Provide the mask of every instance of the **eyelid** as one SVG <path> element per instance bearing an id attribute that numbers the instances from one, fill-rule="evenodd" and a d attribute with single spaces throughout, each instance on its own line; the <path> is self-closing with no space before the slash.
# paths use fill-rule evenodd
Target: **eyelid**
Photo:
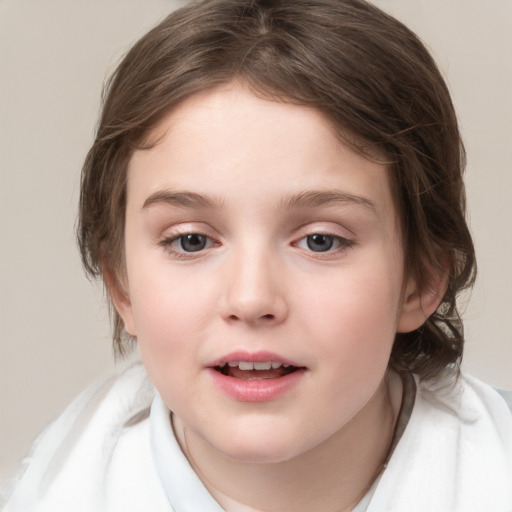
<path id="1" fill-rule="evenodd" d="M 351 229 L 336 222 L 324 222 L 320 221 L 318 222 L 309 222 L 299 226 L 296 230 L 295 240 L 316 234 L 320 234 L 333 237 L 334 238 L 350 240 L 355 240 L 356 235 Z"/>
<path id="2" fill-rule="evenodd" d="M 319 231 L 305 235 L 298 239 L 294 243 L 295 245 L 311 236 L 318 235 L 329 237 L 339 242 L 340 247 L 344 248 L 354 244 L 353 241 L 345 237 L 339 235 L 335 235 L 330 233 L 322 232 Z M 335 250 L 325 251 L 326 252 L 335 252 L 336 248 Z"/>
<path id="3" fill-rule="evenodd" d="M 293 239 L 290 245 L 307 253 L 311 257 L 318 259 L 324 259 L 331 258 L 342 253 L 348 249 L 356 245 L 356 241 L 351 231 L 336 224 L 336 227 L 327 227 L 325 223 L 309 223 L 299 228 L 299 232 Z M 199 258 L 205 255 L 209 250 L 223 244 L 219 240 L 220 236 L 215 236 L 211 234 L 212 230 L 208 225 L 204 228 L 198 226 L 193 223 L 185 223 L 182 225 L 178 225 L 168 229 L 157 241 L 157 245 L 161 247 L 170 255 L 177 258 L 189 260 Z M 307 247 L 300 247 L 299 243 L 313 235 L 322 235 L 330 237 L 337 241 L 336 247 L 323 251 L 315 251 Z M 187 251 L 178 249 L 172 246 L 180 238 L 192 234 L 199 235 L 209 240 L 207 247 L 194 251 Z M 340 233 L 341 230 L 350 232 L 349 236 Z"/>
<path id="4" fill-rule="evenodd" d="M 158 243 L 173 238 L 177 238 L 191 234 L 197 234 L 217 241 L 219 238 L 218 232 L 205 222 L 186 221 L 184 222 L 179 222 L 166 226 L 165 229 L 161 229 L 161 234 L 158 235 Z"/>
<path id="5" fill-rule="evenodd" d="M 320 223 L 316 225 L 309 224 L 302 227 L 299 231 L 299 235 L 294 238 L 292 245 L 301 250 L 309 257 L 317 259 L 327 259 L 339 256 L 346 251 L 356 245 L 356 241 L 352 232 L 347 229 L 343 229 L 343 231 L 349 231 L 351 235 L 349 236 L 340 233 L 341 229 L 331 228 Z M 298 244 L 309 237 L 317 234 L 331 237 L 339 242 L 339 246 L 325 251 L 314 251 L 306 247 L 300 247 Z"/>
<path id="6" fill-rule="evenodd" d="M 206 233 L 207 229 L 202 229 L 191 226 L 177 226 L 169 230 L 161 237 L 157 240 L 157 245 L 161 247 L 169 254 L 174 257 L 189 260 L 198 258 L 204 255 L 211 248 L 220 244 L 216 238 Z M 172 244 L 177 241 L 182 237 L 193 234 L 199 235 L 209 240 L 211 243 L 206 247 L 197 251 L 190 251 L 190 252 L 174 248 Z"/>

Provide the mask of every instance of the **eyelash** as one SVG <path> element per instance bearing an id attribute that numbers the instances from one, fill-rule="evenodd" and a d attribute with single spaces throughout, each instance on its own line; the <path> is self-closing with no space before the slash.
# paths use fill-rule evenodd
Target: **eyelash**
<path id="1" fill-rule="evenodd" d="M 202 256 L 205 250 L 220 244 L 204 233 L 193 231 L 190 232 L 176 233 L 166 237 L 159 241 L 159 245 L 163 247 L 170 255 L 179 259 L 191 260 Z M 300 248 L 300 242 L 305 242 L 308 247 L 308 256 L 319 259 L 326 259 L 334 255 L 344 252 L 355 245 L 354 241 L 341 236 L 325 232 L 319 231 L 303 236 L 291 245 Z M 192 235 L 205 238 L 208 246 L 195 251 L 176 250 L 173 246 L 174 243 L 181 240 L 183 242 L 184 238 Z M 320 236 L 329 238 L 333 245 L 337 245 L 333 250 L 332 246 L 323 251 L 316 251 L 312 250 L 308 240 L 316 236 Z"/>
<path id="2" fill-rule="evenodd" d="M 209 236 L 199 232 L 191 231 L 188 232 L 172 234 L 169 236 L 162 239 L 159 243 L 168 253 L 177 258 L 186 259 L 193 259 L 200 256 L 204 252 L 204 248 L 197 251 L 193 251 L 177 250 L 173 247 L 173 244 L 178 241 L 183 239 L 188 236 L 195 235 L 200 237 L 204 237 L 208 241 L 212 242 L 208 248 L 218 244 Z"/>
<path id="3" fill-rule="evenodd" d="M 319 231 L 304 236 L 294 243 L 295 246 L 300 247 L 299 244 L 304 241 L 306 245 L 307 243 L 309 256 L 319 259 L 329 258 L 331 256 L 339 254 L 354 246 L 355 242 L 339 235 Z M 310 246 L 309 240 L 316 236 L 325 237 L 331 240 L 332 245 L 324 251 L 313 251 Z M 333 248 L 332 246 L 337 244 L 337 246 Z"/>

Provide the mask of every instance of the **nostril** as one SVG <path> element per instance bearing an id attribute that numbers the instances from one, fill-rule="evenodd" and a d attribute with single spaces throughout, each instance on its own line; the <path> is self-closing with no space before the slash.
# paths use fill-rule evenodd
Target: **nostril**
<path id="1" fill-rule="evenodd" d="M 257 318 L 256 319 L 273 321 L 276 318 L 274 314 L 264 314 Z M 233 314 L 229 316 L 229 320 L 234 321 L 242 320 L 242 317 Z"/>
<path id="2" fill-rule="evenodd" d="M 239 322 L 239 321 L 252 323 L 257 322 L 255 323 L 262 322 L 275 322 L 277 317 L 271 313 L 267 313 L 266 315 L 261 315 L 256 317 L 252 319 L 248 318 L 245 318 L 241 315 L 230 315 L 227 319 L 228 322 Z"/>
<path id="3" fill-rule="evenodd" d="M 287 316 L 288 310 L 286 302 L 283 298 L 275 295 L 263 296 L 244 296 L 240 297 L 235 294 L 226 294 L 219 306 L 219 315 L 226 321 L 233 324 L 243 323 L 267 325 L 281 323 Z"/>

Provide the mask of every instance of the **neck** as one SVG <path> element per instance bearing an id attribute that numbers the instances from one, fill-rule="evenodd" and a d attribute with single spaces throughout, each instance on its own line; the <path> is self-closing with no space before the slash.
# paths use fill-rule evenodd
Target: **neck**
<path id="1" fill-rule="evenodd" d="M 394 381 L 393 392 L 386 377 L 369 402 L 340 430 L 316 447 L 290 460 L 274 463 L 253 463 L 234 460 L 223 455 L 189 431 L 175 417 L 175 423 L 178 439 L 190 463 L 209 491 L 227 512 L 263 511 L 296 512 L 319 510 L 327 512 L 339 512 L 351 509 L 363 497 L 382 470 L 388 454 L 401 399 L 401 386 Z"/>

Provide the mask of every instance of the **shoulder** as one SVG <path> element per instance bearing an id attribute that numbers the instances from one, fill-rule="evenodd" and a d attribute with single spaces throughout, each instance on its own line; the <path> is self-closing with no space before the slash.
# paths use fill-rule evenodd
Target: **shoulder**
<path id="1" fill-rule="evenodd" d="M 506 404 L 511 412 L 512 414 L 512 391 L 500 389 L 498 388 L 494 388 L 499 395 L 503 398 Z"/>
<path id="2" fill-rule="evenodd" d="M 119 460 L 137 456 L 139 465 L 146 465 L 149 472 L 153 471 L 149 448 L 149 431 L 147 419 L 155 391 L 140 361 L 135 359 L 124 363 L 113 372 L 98 380 L 78 396 L 53 423 L 48 426 L 34 443 L 29 454 L 24 461 L 10 492 L 4 512 L 23 510 L 39 511 L 54 510 L 106 510 L 105 504 L 108 499 L 108 488 L 105 484 L 113 479 L 111 469 Z M 131 443 L 130 451 L 126 449 L 128 437 Z"/>
<path id="3" fill-rule="evenodd" d="M 481 414 L 488 413 L 511 416 L 510 403 L 512 399 L 512 392 L 496 389 L 484 382 L 470 375 L 463 373 L 457 376 L 448 373 L 436 379 L 417 382 L 417 400 L 425 400 L 432 406 L 444 407 L 459 415 L 464 415 L 464 411 L 472 410 Z"/>
<path id="4" fill-rule="evenodd" d="M 509 436 L 512 436 L 512 393 L 509 391 L 499 390 L 489 385 L 474 377 L 463 374 L 460 379 L 460 385 L 463 393 L 461 401 L 461 406 L 468 408 L 477 410 L 479 414 L 479 418 L 491 418 L 499 430 L 509 429 Z"/>
<path id="5" fill-rule="evenodd" d="M 423 382 L 419 384 L 417 397 L 419 410 L 424 412 L 426 422 L 430 414 L 447 422 L 451 421 L 460 423 L 459 429 L 460 433 L 469 436 L 473 434 L 481 438 L 481 442 L 491 441 L 497 433 L 500 439 L 506 444 L 508 449 L 512 450 L 512 412 L 506 400 L 508 393 L 500 393 L 489 385 L 474 377 L 462 373 L 458 378 L 445 377 L 431 382 Z"/>
<path id="6" fill-rule="evenodd" d="M 485 510 L 512 510 L 512 414 L 503 397 L 490 386 L 472 377 L 463 374 L 456 378 L 449 375 L 429 381 L 417 381 L 416 400 L 407 426 L 380 481 L 369 511 L 388 510 L 401 511 L 416 510 L 420 511 L 447 510 L 474 512 Z"/>

